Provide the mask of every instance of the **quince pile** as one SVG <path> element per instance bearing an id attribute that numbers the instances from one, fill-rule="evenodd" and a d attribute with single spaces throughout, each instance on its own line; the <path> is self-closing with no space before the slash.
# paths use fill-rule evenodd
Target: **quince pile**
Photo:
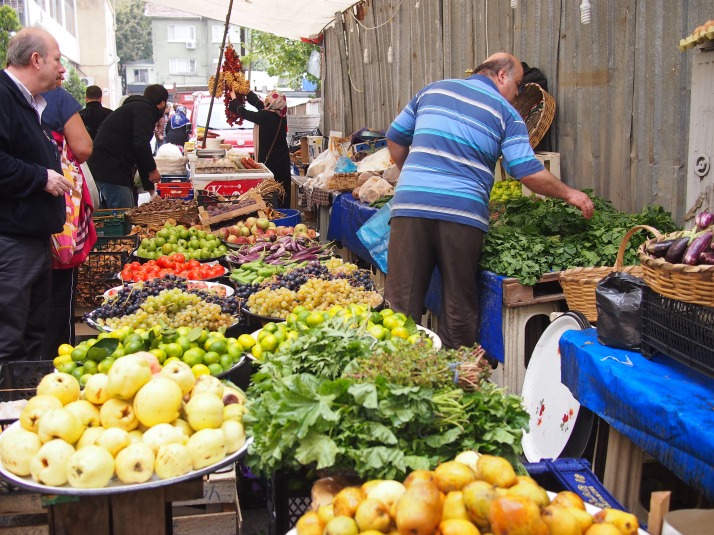
<path id="1" fill-rule="evenodd" d="M 459 454 L 453 461 L 443 462 L 432 471 L 417 470 L 409 474 L 403 482 L 388 480 L 373 480 L 358 486 L 349 486 L 328 497 L 318 489 L 319 480 L 313 488 L 313 510 L 304 514 L 296 524 L 297 535 L 378 535 L 382 534 L 419 535 L 476 535 L 489 533 L 496 535 L 635 535 L 639 530 L 635 515 L 612 509 L 604 509 L 593 516 L 586 511 L 583 501 L 577 494 L 569 491 L 560 492 L 553 498 L 530 477 L 516 475 L 510 463 L 504 458 L 469 451 Z"/>
<path id="2" fill-rule="evenodd" d="M 217 463 L 244 446 L 246 439 L 242 418 L 245 411 L 245 393 L 209 375 L 195 377 L 188 365 L 178 360 L 170 363 L 154 374 L 144 353 L 140 352 L 118 359 L 108 372 L 92 375 L 81 392 L 78 380 L 70 374 L 59 372 L 46 375 L 38 385 L 36 396 L 32 397 L 20 414 L 19 425 L 0 434 L 0 459 L 5 469 L 18 476 L 30 476 L 39 484 L 55 487 L 66 485 L 81 489 L 106 487 L 114 477 L 123 484 L 145 483 L 155 475 L 161 479 L 175 478 Z"/>

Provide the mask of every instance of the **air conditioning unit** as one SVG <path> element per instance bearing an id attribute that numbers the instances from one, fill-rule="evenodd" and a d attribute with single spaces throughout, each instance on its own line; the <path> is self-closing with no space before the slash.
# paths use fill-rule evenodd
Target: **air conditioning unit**
<path id="1" fill-rule="evenodd" d="M 196 49 L 196 42 L 194 41 L 188 41 L 185 43 L 186 49 Z"/>
<path id="2" fill-rule="evenodd" d="M 90 77 L 86 76 L 88 77 L 81 77 L 80 80 L 83 85 L 88 86 L 94 85 L 94 77 Z"/>

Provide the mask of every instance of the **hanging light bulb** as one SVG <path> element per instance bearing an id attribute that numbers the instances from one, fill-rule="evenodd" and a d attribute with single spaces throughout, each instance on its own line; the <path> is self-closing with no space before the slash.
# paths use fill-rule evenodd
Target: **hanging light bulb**
<path id="1" fill-rule="evenodd" d="M 510 0 L 510 7 L 514 9 L 517 9 L 519 6 L 519 0 Z"/>
<path id="2" fill-rule="evenodd" d="M 589 24 L 591 19 L 591 5 L 589 0 L 582 0 L 580 7 L 581 15 L 581 24 Z"/>
<path id="3" fill-rule="evenodd" d="M 415 5 L 415 9 L 418 9 L 420 5 L 420 1 L 418 0 L 417 1 Z"/>
<path id="4" fill-rule="evenodd" d="M 363 57 L 363 61 L 365 64 L 369 64 L 370 62 L 370 53 L 368 48 L 366 47 L 365 46 Z"/>
<path id="5" fill-rule="evenodd" d="M 392 64 L 393 62 L 393 48 L 391 44 L 388 49 L 387 56 L 387 60 L 389 64 Z"/>

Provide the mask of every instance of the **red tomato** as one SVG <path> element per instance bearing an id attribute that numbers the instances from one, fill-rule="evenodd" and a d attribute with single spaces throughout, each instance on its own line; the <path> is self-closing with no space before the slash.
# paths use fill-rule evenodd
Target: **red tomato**
<path id="1" fill-rule="evenodd" d="M 156 266 L 156 260 L 152 259 L 143 264 L 145 266 Z"/>
<path id="2" fill-rule="evenodd" d="M 186 277 L 191 280 L 201 280 L 202 278 L 200 271 L 197 269 L 192 269 L 186 272 L 185 273 Z"/>
<path id="3" fill-rule="evenodd" d="M 132 281 L 133 279 L 133 273 L 131 270 L 125 269 L 121 272 L 120 276 L 123 281 Z"/>
<path id="4" fill-rule="evenodd" d="M 168 256 L 164 255 L 163 255 L 158 258 L 156 262 L 159 266 L 163 268 L 167 268 L 170 267 L 171 263 Z"/>
<path id="5" fill-rule="evenodd" d="M 187 262 L 188 269 L 195 269 L 199 267 L 201 265 L 199 261 L 194 259 L 192 259 Z"/>
<path id="6" fill-rule="evenodd" d="M 179 253 L 175 253 L 170 256 L 170 259 L 174 262 L 180 263 L 184 263 L 185 261 L 185 257 L 183 254 Z"/>
<path id="7" fill-rule="evenodd" d="M 129 263 L 127 267 L 131 267 L 133 269 L 139 268 L 143 265 L 140 262 L 136 261 Z"/>
<path id="8" fill-rule="evenodd" d="M 210 271 L 211 275 L 209 275 L 213 278 L 214 277 L 219 277 L 223 275 L 224 275 L 225 271 L 224 267 L 218 264 L 217 264 L 213 266 L 212 267 Z"/>
<path id="9" fill-rule="evenodd" d="M 134 279 L 132 279 L 136 282 L 145 281 L 147 280 L 147 277 L 145 273 L 138 272 L 134 274 Z"/>

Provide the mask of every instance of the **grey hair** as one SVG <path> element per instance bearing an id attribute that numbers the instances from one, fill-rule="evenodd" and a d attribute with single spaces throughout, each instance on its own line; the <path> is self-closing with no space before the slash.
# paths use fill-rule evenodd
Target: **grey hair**
<path id="1" fill-rule="evenodd" d="M 9 41 L 6 56 L 6 60 L 7 66 L 24 66 L 29 65 L 33 53 L 37 52 L 43 59 L 46 59 L 49 51 L 48 40 L 49 33 L 42 29 L 38 28 L 24 28 L 15 34 Z"/>
<path id="2" fill-rule="evenodd" d="M 484 62 L 476 67 L 474 71 L 475 74 L 481 74 L 496 77 L 501 70 L 505 70 L 508 76 L 512 79 L 515 74 L 515 63 L 511 57 L 503 57 Z"/>

